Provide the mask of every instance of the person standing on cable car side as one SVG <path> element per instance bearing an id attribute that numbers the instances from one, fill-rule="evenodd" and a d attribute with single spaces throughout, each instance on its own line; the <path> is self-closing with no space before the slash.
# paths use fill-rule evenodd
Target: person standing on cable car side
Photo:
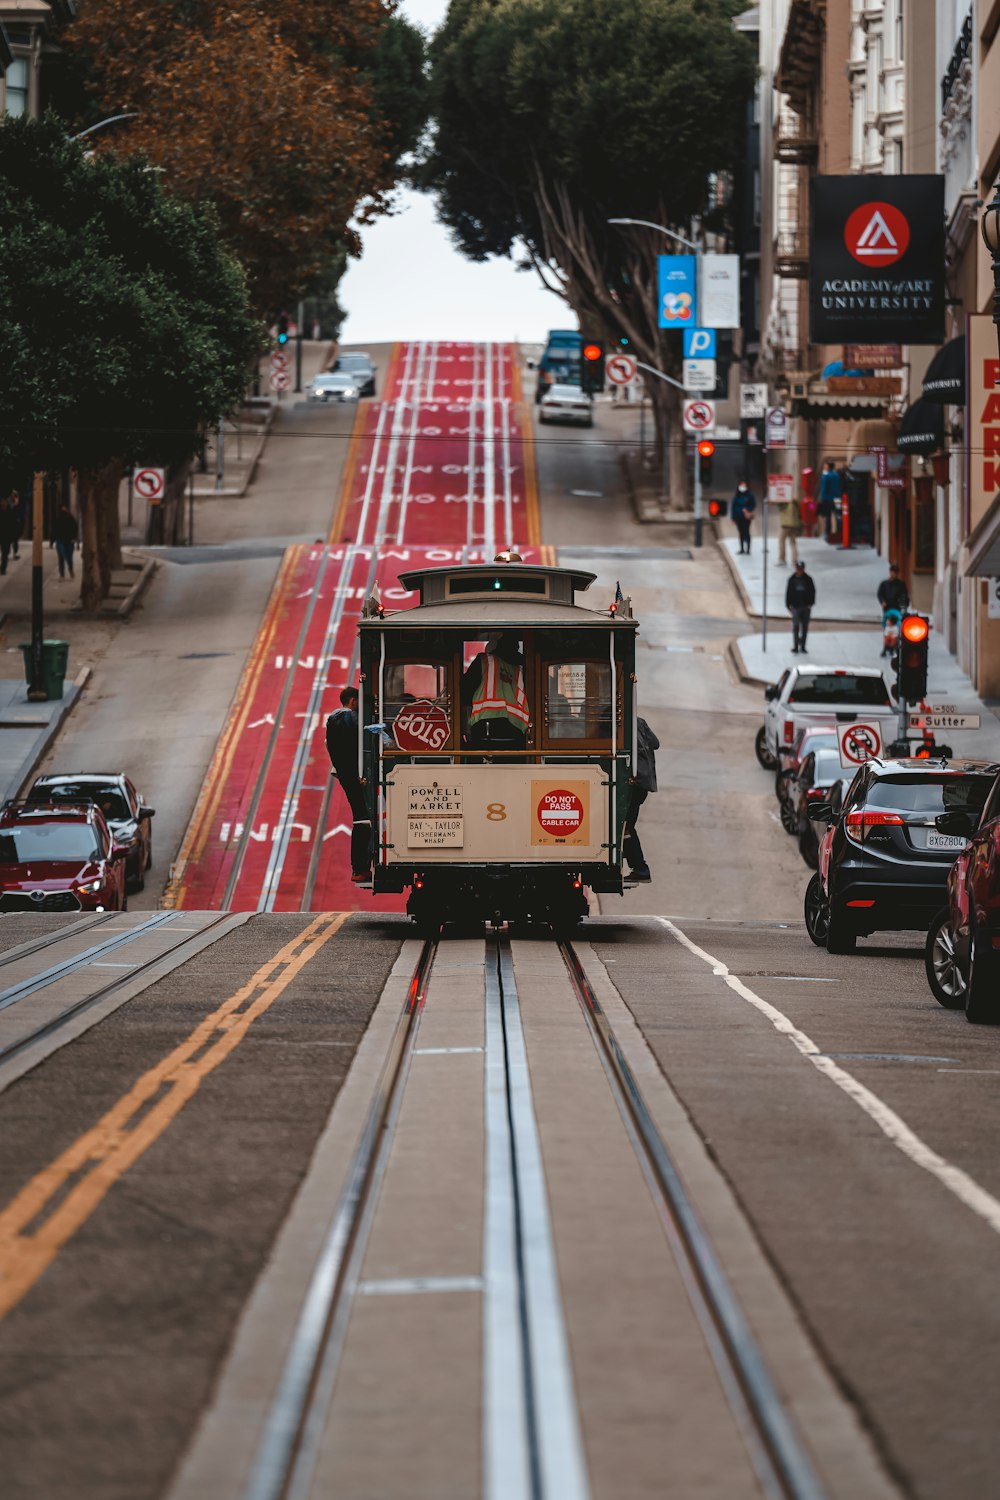
<path id="1" fill-rule="evenodd" d="M 651 873 L 636 831 L 636 824 L 641 808 L 649 793 L 657 790 L 655 751 L 661 746 L 658 738 L 644 719 L 637 717 L 637 762 L 635 782 L 631 788 L 631 801 L 622 846 L 622 857 L 628 862 L 631 880 L 644 883 L 651 881 Z"/>
<path id="2" fill-rule="evenodd" d="M 352 881 L 356 883 L 368 880 L 371 870 L 371 824 L 358 772 L 359 742 L 358 689 L 346 686 L 340 693 L 341 708 L 329 716 L 326 725 L 326 744 L 333 771 L 340 783 L 350 806 L 352 817 L 351 855 Z"/>
<path id="3" fill-rule="evenodd" d="M 489 638 L 487 648 L 472 661 L 463 678 L 463 701 L 469 704 L 468 744 L 473 749 L 515 750 L 524 748 L 530 718 L 524 680 L 523 660 L 516 635 L 505 632 Z"/>

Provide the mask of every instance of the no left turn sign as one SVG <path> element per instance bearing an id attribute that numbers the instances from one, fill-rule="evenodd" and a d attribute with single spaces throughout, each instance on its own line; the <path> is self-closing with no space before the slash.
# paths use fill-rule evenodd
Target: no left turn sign
<path id="1" fill-rule="evenodd" d="M 631 384 L 635 379 L 637 372 L 637 362 L 634 356 L 620 353 L 615 353 L 606 358 L 606 377 L 614 385 L 625 386 Z"/>
<path id="2" fill-rule="evenodd" d="M 882 752 L 882 743 L 879 725 L 863 722 L 857 722 L 843 727 L 839 732 L 839 743 L 841 764 L 844 768 L 855 769 L 871 759 L 880 757 Z"/>
<path id="3" fill-rule="evenodd" d="M 683 410 L 683 424 L 686 431 L 703 433 L 714 429 L 716 421 L 716 407 L 714 401 L 702 400 L 692 400 L 685 403 Z"/>
<path id="4" fill-rule="evenodd" d="M 133 481 L 134 491 L 149 504 L 157 504 L 162 503 L 164 497 L 165 483 L 165 471 L 161 468 L 146 468 L 135 470 Z"/>

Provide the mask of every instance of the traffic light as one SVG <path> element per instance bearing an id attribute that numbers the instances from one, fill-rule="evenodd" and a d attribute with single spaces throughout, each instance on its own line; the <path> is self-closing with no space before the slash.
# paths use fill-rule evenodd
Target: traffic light
<path id="1" fill-rule="evenodd" d="M 910 613 L 904 616 L 901 622 L 896 660 L 899 698 L 908 703 L 919 703 L 926 695 L 928 671 L 929 621 L 925 616 Z"/>
<path id="2" fill-rule="evenodd" d="M 602 342 L 585 338 L 582 344 L 580 362 L 580 380 L 581 388 L 585 393 L 595 394 L 603 391 L 605 382 L 605 350 Z"/>
<path id="3" fill-rule="evenodd" d="M 725 505 L 723 501 L 714 498 L 709 500 L 708 508 L 710 517 L 717 519 L 724 515 Z"/>
<path id="4" fill-rule="evenodd" d="M 712 463 L 715 451 L 715 443 L 709 439 L 701 439 L 697 445 L 697 451 L 700 477 L 702 484 L 710 483 L 712 472 Z"/>
<path id="5" fill-rule="evenodd" d="M 283 347 L 288 342 L 289 334 L 289 315 L 285 312 L 281 312 L 277 319 L 277 342 L 279 347 Z"/>

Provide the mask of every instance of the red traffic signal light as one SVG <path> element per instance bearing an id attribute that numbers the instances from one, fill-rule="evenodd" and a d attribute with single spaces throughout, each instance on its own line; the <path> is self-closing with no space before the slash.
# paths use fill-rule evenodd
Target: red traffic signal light
<path id="1" fill-rule="evenodd" d="M 920 615 L 908 615 L 903 618 L 901 625 L 901 633 L 908 642 L 920 643 L 927 639 L 929 628 L 928 621 Z"/>
<path id="2" fill-rule="evenodd" d="M 723 514 L 723 502 L 717 499 L 711 499 L 709 502 L 709 513 L 712 518 L 717 518 Z"/>
<path id="3" fill-rule="evenodd" d="M 589 343 L 584 346 L 582 351 L 583 357 L 587 362 L 594 363 L 602 359 L 603 352 L 602 347 L 594 343 Z"/>
<path id="4" fill-rule="evenodd" d="M 697 451 L 700 457 L 706 459 L 710 458 L 714 455 L 715 449 L 715 445 L 713 441 L 705 439 L 698 442 L 697 447 Z"/>

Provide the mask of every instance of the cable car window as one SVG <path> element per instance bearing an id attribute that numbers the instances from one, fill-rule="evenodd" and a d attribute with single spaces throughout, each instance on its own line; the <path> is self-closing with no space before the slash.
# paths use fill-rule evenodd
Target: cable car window
<path id="1" fill-rule="evenodd" d="M 560 662 L 547 664 L 545 687 L 545 715 L 546 737 L 550 741 L 609 739 L 611 728 L 610 665 L 604 662 Z"/>
<path id="2" fill-rule="evenodd" d="M 485 573 L 481 575 L 449 578 L 449 592 L 450 596 L 470 594 L 507 593 L 546 595 L 548 586 L 546 577 L 526 576 L 521 574 L 509 575 L 499 572 L 495 574 Z"/>
<path id="3" fill-rule="evenodd" d="M 450 662 L 409 662 L 387 662 L 384 671 L 384 701 L 381 714 L 382 721 L 398 748 L 414 753 L 439 751 L 452 742 L 453 722 L 449 680 Z"/>

